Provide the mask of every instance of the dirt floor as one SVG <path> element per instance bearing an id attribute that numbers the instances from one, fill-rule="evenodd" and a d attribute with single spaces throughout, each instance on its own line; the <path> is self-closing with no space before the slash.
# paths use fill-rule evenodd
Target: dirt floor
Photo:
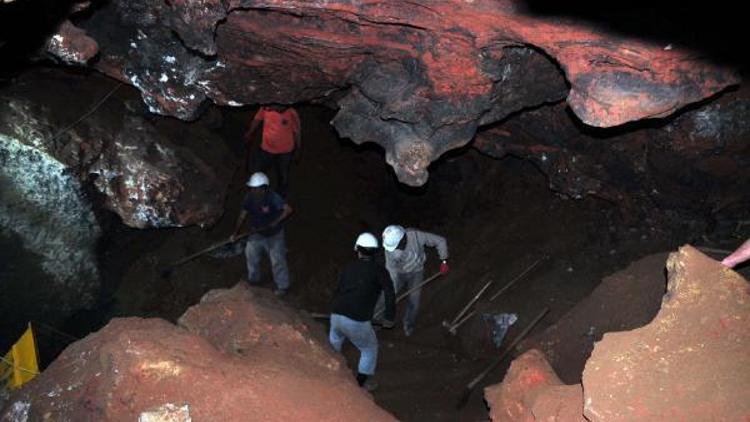
<path id="1" fill-rule="evenodd" d="M 488 416 L 481 393 L 482 387 L 501 381 L 507 362 L 489 375 L 460 410 L 454 407 L 464 388 L 500 351 L 490 344 L 487 327 L 475 316 L 452 337 L 442 326 L 442 320 L 451 320 L 487 280 L 495 280 L 487 294 L 492 294 L 540 258 L 546 257 L 509 291 L 491 303 L 479 302 L 480 312 L 515 312 L 519 318 L 506 337 L 511 339 L 545 306 L 551 310 L 534 331 L 538 333 L 565 314 L 604 278 L 644 255 L 673 250 L 685 243 L 705 243 L 706 223 L 668 213 L 641 215 L 593 198 L 575 201 L 561 198 L 549 191 L 544 176 L 529 163 L 511 158 L 499 161 L 488 158 L 469 148 L 450 154 L 432 166 L 430 183 L 420 190 L 399 186 L 379 149 L 339 140 L 328 123 L 333 113 L 318 107 L 302 108 L 304 146 L 302 156 L 293 170 L 289 203 L 296 211 L 287 226 L 288 258 L 293 279 L 288 304 L 314 312 L 327 312 L 340 269 L 351 258 L 355 236 L 366 227 L 378 234 L 388 224 L 396 223 L 440 234 L 448 238 L 452 271 L 425 289 L 415 336 L 406 339 L 400 327 L 379 332 L 381 351 L 376 378 L 380 386 L 374 394 L 376 402 L 402 420 L 486 420 Z M 213 163 L 235 169 L 224 218 L 210 229 L 191 228 L 156 231 L 139 231 L 113 225 L 101 251 L 110 293 L 104 294 L 101 307 L 70 320 L 62 330 L 80 337 L 115 316 L 159 316 L 173 321 L 210 289 L 231 286 L 244 276 L 244 259 L 241 255 L 227 258 L 202 257 L 180 267 L 168 278 L 160 278 L 160 269 L 182 257 L 225 239 L 230 234 L 238 212 L 246 173 L 242 163 L 245 152 L 240 137 L 251 112 L 250 108 L 226 112 L 220 130 L 238 159 L 232 163 Z M 732 233 L 731 229 L 720 234 L 726 245 L 739 244 L 746 233 Z M 437 256 L 431 252 L 426 271 L 427 275 L 437 271 Z M 356 350 L 350 346 L 344 350 L 352 367 L 356 367 Z M 273 287 L 266 261 L 262 288 Z"/>

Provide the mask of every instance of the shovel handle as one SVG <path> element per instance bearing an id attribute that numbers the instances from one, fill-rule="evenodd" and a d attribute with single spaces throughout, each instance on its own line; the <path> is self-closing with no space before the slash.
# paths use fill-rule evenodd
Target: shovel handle
<path id="1" fill-rule="evenodd" d="M 416 286 L 415 286 L 398 296 L 395 302 L 397 304 L 407 297 L 413 292 L 419 289 L 438 278 L 443 274 L 439 272 L 434 274 L 420 283 Z M 375 319 L 382 315 L 385 310 L 381 310 L 373 315 L 373 319 Z"/>
<path id="2" fill-rule="evenodd" d="M 214 250 L 247 237 L 257 232 L 258 231 L 253 230 L 242 234 L 233 239 L 229 239 L 215 244 L 190 255 L 175 262 L 169 265 L 168 269 L 169 268 L 173 269 L 173 268 L 183 264 L 192 260 L 200 256 L 210 252 Z"/>
<path id="3" fill-rule="evenodd" d="M 536 325 L 549 311 L 549 307 L 545 307 L 523 331 L 517 335 L 513 341 L 495 361 L 476 377 L 467 385 L 467 389 L 472 389 L 510 354 L 515 348 L 529 333 Z"/>

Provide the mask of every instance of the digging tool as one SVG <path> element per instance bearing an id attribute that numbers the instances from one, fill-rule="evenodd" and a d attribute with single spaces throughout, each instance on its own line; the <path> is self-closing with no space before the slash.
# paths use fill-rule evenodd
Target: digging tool
<path id="1" fill-rule="evenodd" d="M 414 291 L 419 289 L 438 278 L 443 274 L 439 272 L 435 274 L 424 280 L 418 285 L 408 290 L 396 298 L 396 304 L 405 299 L 408 295 Z M 314 313 L 310 313 L 311 317 L 315 319 L 325 319 L 331 315 L 327 313 Z M 379 311 L 373 315 L 373 320 L 380 316 L 384 311 Z"/>
<path id="2" fill-rule="evenodd" d="M 514 279 L 502 288 L 490 298 L 491 302 L 507 290 L 511 288 L 515 283 L 521 279 L 541 262 L 549 257 L 546 255 L 540 258 L 531 265 Z"/>
<path id="3" fill-rule="evenodd" d="M 213 245 L 179 260 L 160 270 L 161 277 L 166 278 L 170 277 L 175 268 L 188 262 L 200 256 L 245 238 L 257 232 L 257 229 L 243 234 L 239 235 L 234 239 L 229 239 Z"/>
<path id="4" fill-rule="evenodd" d="M 423 287 L 429 283 L 440 277 L 443 273 L 438 272 L 426 279 L 416 286 L 415 286 L 398 296 L 396 300 L 396 305 L 400 302 L 413 292 Z M 372 319 L 377 319 L 385 310 L 381 310 L 374 315 Z"/>
<path id="5" fill-rule="evenodd" d="M 519 275 L 504 286 L 495 294 L 491 297 L 489 301 L 492 301 L 509 289 L 518 281 L 525 275 L 529 272 L 537 265 L 548 257 L 547 254 L 536 261 Z M 449 332 L 453 335 L 456 335 L 457 329 L 470 319 L 471 317 L 475 315 L 477 311 L 474 310 L 469 313 L 462 319 L 449 327 L 447 327 Z"/>
<path id="6" fill-rule="evenodd" d="M 462 408 L 467 402 L 474 389 L 487 375 L 501 363 L 530 332 L 535 326 L 549 311 L 549 307 L 545 307 L 523 331 L 517 335 L 511 344 L 504 350 L 502 354 L 468 384 L 467 385 L 462 395 L 457 402 L 456 407 L 458 409 Z"/>
<path id="7" fill-rule="evenodd" d="M 481 296 L 485 291 L 495 280 L 489 280 L 479 291 L 466 305 L 449 324 L 445 319 L 443 322 L 443 326 L 449 329 L 457 324 L 457 323 L 464 315 L 468 310 Z"/>
<path id="8" fill-rule="evenodd" d="M 462 319 L 455 324 L 449 327 L 448 326 L 448 331 L 453 335 L 457 335 L 457 329 L 470 319 L 472 317 L 476 314 L 477 310 L 474 310 L 469 313 L 465 315 Z"/>

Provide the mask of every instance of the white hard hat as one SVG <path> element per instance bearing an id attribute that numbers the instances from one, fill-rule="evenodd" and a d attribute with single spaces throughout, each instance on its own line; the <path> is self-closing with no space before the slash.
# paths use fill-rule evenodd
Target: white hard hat
<path id="1" fill-rule="evenodd" d="M 378 242 L 375 236 L 370 233 L 366 232 L 361 234 L 360 234 L 356 240 L 354 248 L 355 250 L 359 247 L 368 248 L 378 248 Z"/>
<path id="2" fill-rule="evenodd" d="M 269 179 L 264 173 L 260 172 L 256 172 L 250 177 L 246 184 L 246 186 L 253 188 L 269 185 Z"/>
<path id="3" fill-rule="evenodd" d="M 390 225 L 384 229 L 382 237 L 383 237 L 383 247 L 385 250 L 390 252 L 396 249 L 405 234 L 405 230 L 402 226 L 396 225 Z"/>

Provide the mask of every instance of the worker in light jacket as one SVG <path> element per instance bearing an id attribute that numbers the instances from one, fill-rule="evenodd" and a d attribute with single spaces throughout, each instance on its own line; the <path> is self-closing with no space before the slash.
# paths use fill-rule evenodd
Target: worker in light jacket
<path id="1" fill-rule="evenodd" d="M 406 229 L 398 225 L 387 226 L 382 235 L 382 244 L 385 251 L 385 265 L 393 283 L 396 294 L 402 289 L 411 289 L 423 282 L 424 274 L 424 265 L 426 260 L 425 247 L 432 247 L 436 248 L 441 261 L 440 272 L 445 274 L 449 271 L 448 260 L 448 248 L 446 239 L 438 235 L 410 228 Z M 420 302 L 421 289 L 417 289 L 409 294 L 408 302 L 403 321 L 403 329 L 406 336 L 412 336 Z M 379 301 L 378 308 L 378 313 L 383 306 Z"/>

